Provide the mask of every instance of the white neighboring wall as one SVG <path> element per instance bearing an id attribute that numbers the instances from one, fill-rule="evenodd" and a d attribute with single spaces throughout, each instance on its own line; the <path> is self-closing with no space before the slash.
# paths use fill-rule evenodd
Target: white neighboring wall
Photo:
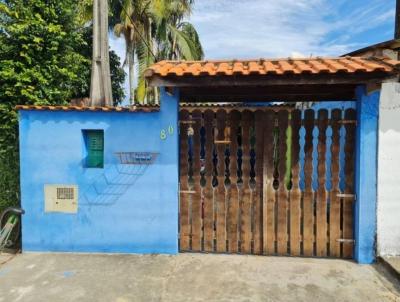
<path id="1" fill-rule="evenodd" d="M 400 83 L 384 83 L 381 90 L 379 120 L 379 140 L 378 163 L 378 181 L 377 244 L 377 252 L 379 256 L 400 255 Z"/>

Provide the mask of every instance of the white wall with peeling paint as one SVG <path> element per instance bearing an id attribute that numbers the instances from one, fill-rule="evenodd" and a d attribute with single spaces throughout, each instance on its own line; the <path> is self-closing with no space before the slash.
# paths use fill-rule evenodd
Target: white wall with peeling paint
<path id="1" fill-rule="evenodd" d="M 396 255 L 400 255 L 400 83 L 384 83 L 382 87 L 380 102 L 379 131 L 378 170 L 378 188 L 377 223 L 377 252 L 379 256 Z"/>

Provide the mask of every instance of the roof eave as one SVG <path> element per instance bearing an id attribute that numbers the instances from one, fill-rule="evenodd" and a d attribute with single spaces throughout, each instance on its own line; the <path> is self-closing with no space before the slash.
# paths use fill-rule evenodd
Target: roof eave
<path id="1" fill-rule="evenodd" d="M 400 39 L 393 39 L 391 40 L 390 40 L 367 46 L 363 48 L 355 50 L 351 52 L 345 54 L 340 57 L 352 56 L 351 57 L 357 56 L 368 51 L 373 50 L 380 48 L 390 47 L 391 45 L 400 43 Z"/>
<path id="2" fill-rule="evenodd" d="M 242 86 L 265 86 L 288 85 L 323 85 L 352 84 L 356 85 L 363 84 L 367 84 L 373 82 L 378 82 L 395 77 L 398 72 L 374 72 L 372 73 L 354 73 L 316 74 L 318 75 L 311 74 L 295 75 L 297 74 L 283 75 L 243 75 L 221 76 L 189 76 L 162 76 L 155 74 L 147 78 L 148 84 L 153 87 L 219 87 Z"/>

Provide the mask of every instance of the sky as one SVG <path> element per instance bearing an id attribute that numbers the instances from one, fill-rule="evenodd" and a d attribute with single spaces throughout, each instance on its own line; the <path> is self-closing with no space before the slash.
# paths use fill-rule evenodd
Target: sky
<path id="1" fill-rule="evenodd" d="M 325 56 L 338 56 L 369 45 L 388 40 L 393 38 L 394 30 L 395 0 L 196 0 L 192 15 L 189 20 L 194 24 L 199 34 L 204 49 L 205 59 L 234 59 L 257 58 Z M 111 37 L 111 46 L 124 60 L 124 40 Z"/>

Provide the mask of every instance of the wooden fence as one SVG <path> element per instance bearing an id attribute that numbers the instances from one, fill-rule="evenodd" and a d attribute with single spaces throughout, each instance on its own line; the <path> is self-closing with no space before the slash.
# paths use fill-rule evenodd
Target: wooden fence
<path id="1" fill-rule="evenodd" d="M 275 255 L 333 257 L 352 258 L 353 249 L 354 157 L 355 143 L 355 110 L 304 110 L 268 107 L 261 109 L 181 109 L 180 114 L 180 251 L 187 251 Z"/>

